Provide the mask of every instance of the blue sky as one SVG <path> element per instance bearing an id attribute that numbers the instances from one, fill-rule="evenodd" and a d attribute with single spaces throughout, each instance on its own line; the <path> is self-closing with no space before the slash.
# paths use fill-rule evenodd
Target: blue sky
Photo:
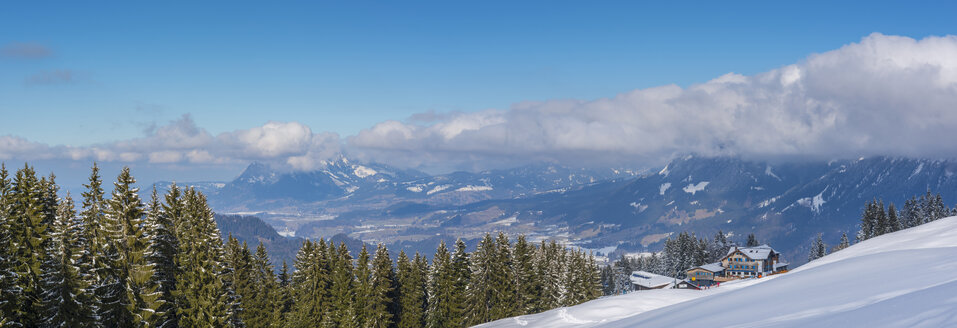
<path id="1" fill-rule="evenodd" d="M 655 4 L 634 2 L 552 2 L 503 2 L 327 3 L 307 2 L 270 5 L 261 2 L 117 3 L 95 6 L 85 3 L 6 2 L 0 10 L 0 44 L 29 41 L 49 47 L 51 56 L 33 60 L 7 58 L 0 61 L 0 108 L 6 118 L 0 124 L 0 132 L 52 144 L 83 145 L 136 137 L 152 122 L 164 122 L 190 112 L 198 125 L 216 133 L 260 125 L 268 121 L 300 121 L 315 130 L 350 135 L 385 119 L 405 119 L 415 113 L 503 109 L 523 100 L 594 99 L 632 90 L 673 83 L 683 86 L 704 81 L 728 72 L 752 74 L 795 62 L 812 53 L 833 49 L 874 32 L 919 37 L 953 33 L 957 27 L 954 2 L 861 3 L 829 2 L 791 4 L 762 2 Z M 28 76 L 65 69 L 72 73 L 72 83 L 27 83 Z"/>
<path id="2" fill-rule="evenodd" d="M 420 134 L 432 123 L 408 119 L 416 114 L 437 112 L 446 138 L 488 122 L 510 121 L 524 112 L 510 110 L 524 102 L 595 101 L 672 83 L 685 89 L 732 72 L 748 77 L 806 61 L 813 54 L 834 51 L 874 33 L 916 39 L 957 34 L 957 3 L 948 1 L 874 2 L 694 2 L 674 3 L 550 1 L 540 2 L 485 1 L 481 2 L 220 2 L 7 2 L 0 4 L 0 134 L 54 152 L 73 147 L 101 146 L 154 136 L 164 127 L 180 126 L 224 140 L 271 122 L 294 122 L 341 144 L 409 153 L 419 151 L 419 146 L 370 143 L 370 135 L 396 127 L 381 124 L 395 119 Z M 461 122 L 461 113 L 482 113 L 491 108 L 505 116 L 477 114 L 485 123 Z M 177 163 L 188 160 L 179 155 L 149 157 L 151 163 Z M 231 163 L 269 159 L 271 152 L 258 152 Z M 283 158 L 280 162 L 296 167 L 313 167 L 312 162 Z M 314 160 L 333 152 L 328 147 L 311 155 Z M 5 159 L 30 159 L 22 151 Z M 727 145 L 727 141 L 704 140 L 699 143 Z M 555 158 L 543 150 L 535 158 Z M 129 162 L 146 161 L 145 155 L 130 158 Z M 315 138 L 297 142 L 319 144 Z M 259 144 L 272 148 L 271 139 Z M 390 158 L 390 153 L 369 159 Z"/>

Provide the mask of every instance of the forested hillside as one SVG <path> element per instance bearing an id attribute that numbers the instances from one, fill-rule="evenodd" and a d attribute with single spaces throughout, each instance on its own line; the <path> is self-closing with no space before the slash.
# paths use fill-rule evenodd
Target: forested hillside
<path id="1" fill-rule="evenodd" d="M 162 197 L 154 190 L 148 200 L 140 199 L 134 178 L 127 167 L 120 172 L 108 197 L 98 167 L 94 165 L 78 206 L 69 193 L 61 196 L 53 175 L 41 177 L 27 164 L 11 175 L 4 165 L 0 170 L 0 261 L 0 326 L 22 327 L 313 327 L 319 325 L 345 327 L 458 327 L 585 302 L 601 295 L 598 268 L 592 255 L 551 242 L 531 243 L 519 235 L 514 243 L 504 234 L 486 235 L 471 254 L 460 239 L 451 250 L 442 242 L 429 265 L 424 255 L 399 253 L 394 262 L 384 244 L 371 251 L 363 245 L 355 260 L 344 242 L 304 241 L 290 266 L 283 262 L 277 273 L 263 243 L 285 239 L 261 237 L 255 247 L 228 235 L 225 244 L 203 192 L 171 185 Z M 245 230 L 256 231 L 256 223 L 232 216 L 219 219 L 229 225 L 248 225 Z"/>

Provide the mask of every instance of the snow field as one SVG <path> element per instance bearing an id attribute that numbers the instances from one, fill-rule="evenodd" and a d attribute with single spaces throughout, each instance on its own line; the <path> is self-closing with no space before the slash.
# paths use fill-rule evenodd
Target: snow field
<path id="1" fill-rule="evenodd" d="M 873 238 L 809 263 L 790 272 L 765 278 L 726 283 L 720 287 L 702 291 L 686 290 L 663 290 L 641 291 L 619 296 L 606 297 L 576 306 L 496 321 L 479 327 L 869 327 L 957 327 L 957 217 L 950 217 L 909 229 Z"/>

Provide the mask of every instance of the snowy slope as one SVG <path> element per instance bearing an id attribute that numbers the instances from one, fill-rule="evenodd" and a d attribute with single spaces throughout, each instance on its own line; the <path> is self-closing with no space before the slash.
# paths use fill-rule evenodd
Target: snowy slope
<path id="1" fill-rule="evenodd" d="M 957 327 L 957 217 L 951 217 L 910 229 L 872 239 L 812 262 L 783 275 L 731 284 L 707 291 L 669 290 L 633 293 L 628 295 L 604 298 L 573 307 L 554 310 L 539 314 L 505 319 L 491 323 L 486 327 L 802 327 Z"/>
<path id="2" fill-rule="evenodd" d="M 703 297 L 722 293 L 746 287 L 761 281 L 751 279 L 725 283 L 722 287 L 701 291 L 671 289 L 667 290 L 651 290 L 631 293 L 626 295 L 603 298 L 572 307 L 556 309 L 537 314 L 509 318 L 477 326 L 478 327 L 592 327 L 633 316 L 640 313 Z"/>

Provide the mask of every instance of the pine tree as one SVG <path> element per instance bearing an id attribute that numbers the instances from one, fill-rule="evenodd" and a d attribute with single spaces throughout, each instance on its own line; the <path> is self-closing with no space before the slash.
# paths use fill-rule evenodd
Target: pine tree
<path id="1" fill-rule="evenodd" d="M 280 319 L 280 310 L 278 302 L 278 283 L 266 249 L 261 240 L 257 247 L 255 255 L 252 259 L 252 280 L 254 284 L 254 292 L 255 298 L 246 303 L 250 307 L 245 309 L 250 310 L 244 318 L 244 322 L 248 327 L 259 328 L 266 328 L 271 327 L 278 323 Z"/>
<path id="2" fill-rule="evenodd" d="M 179 246 L 176 237 L 174 221 L 180 218 L 173 215 L 179 215 L 178 210 L 170 210 L 179 207 L 179 190 L 175 183 L 170 186 L 165 198 L 167 205 L 160 204 L 154 185 L 149 204 L 146 225 L 149 231 L 149 247 L 147 260 L 153 267 L 152 284 L 158 287 L 156 291 L 160 293 L 158 300 L 159 307 L 151 325 L 158 328 L 173 328 L 178 327 L 177 308 L 173 292 L 176 287 L 176 280 L 179 270 L 176 262 L 176 258 Z"/>
<path id="3" fill-rule="evenodd" d="M 355 285 L 355 312 L 358 319 L 358 325 L 362 327 L 369 327 L 369 319 L 371 315 L 367 311 L 368 306 L 369 308 L 371 293 L 372 295 L 370 256 L 364 243 L 357 258 L 355 273 L 356 278 Z"/>
<path id="4" fill-rule="evenodd" d="M 94 310 L 91 306 L 92 293 L 88 292 L 89 287 L 82 278 L 78 269 L 74 264 L 72 243 L 74 239 L 72 225 L 74 221 L 75 213 L 73 201 L 68 195 L 57 209 L 56 220 L 51 227 L 50 240 L 43 269 L 42 279 L 44 312 L 42 321 L 45 326 L 56 327 L 95 327 Z"/>
<path id="5" fill-rule="evenodd" d="M 694 266 L 698 266 L 703 265 L 707 263 L 710 263 L 709 259 L 710 255 L 709 246 L 709 242 L 703 238 L 698 240 L 697 248 L 693 250 L 694 252 L 693 260 L 694 262 Z"/>
<path id="6" fill-rule="evenodd" d="M 316 245 L 313 262 L 314 264 L 312 268 L 315 279 L 313 283 L 313 291 L 315 299 L 316 309 L 320 322 L 327 322 L 331 324 L 332 320 L 325 320 L 331 316 L 330 309 L 331 299 L 330 301 L 331 269 L 331 263 L 332 255 L 336 251 L 331 242 L 328 245 L 322 237 Z"/>
<path id="7" fill-rule="evenodd" d="M 564 271 L 565 274 L 564 279 L 566 290 L 565 296 L 562 303 L 563 306 L 571 306 L 579 304 L 585 300 L 585 280 L 582 275 L 585 264 L 579 250 L 574 250 L 567 253 L 566 265 L 568 266 Z"/>
<path id="8" fill-rule="evenodd" d="M 370 281 L 370 292 L 368 301 L 364 313 L 367 317 L 366 326 L 377 328 L 381 328 L 390 327 L 394 321 L 394 314 L 393 310 L 395 301 L 394 297 L 395 275 L 390 257 L 387 249 L 383 244 L 379 244 L 374 257 Z"/>
<path id="9" fill-rule="evenodd" d="M 898 217 L 898 213 L 896 208 L 894 204 L 890 203 L 887 210 L 887 217 L 886 221 L 887 223 L 883 232 L 884 233 L 891 233 L 897 231 L 901 229 L 901 223 Z"/>
<path id="10" fill-rule="evenodd" d="M 619 295 L 629 292 L 634 288 L 629 278 L 630 274 L 634 271 L 644 269 L 644 264 L 647 260 L 643 258 L 639 258 L 636 262 L 631 260 L 622 255 L 619 260 L 614 262 L 610 267 L 607 274 L 611 276 L 609 279 L 611 283 L 609 295 Z"/>
<path id="11" fill-rule="evenodd" d="M 485 237 L 480 241 L 475 252 L 471 255 L 472 269 L 471 268 L 472 275 L 467 290 L 467 305 L 468 324 L 475 325 L 491 321 L 495 317 L 496 295 L 496 278 L 495 271 L 503 269 L 495 264 L 498 259 L 498 248 L 490 234 L 486 233 Z"/>
<path id="12" fill-rule="evenodd" d="M 81 217 L 83 228 L 80 233 L 76 247 L 88 251 L 78 254 L 76 261 L 81 273 L 86 273 L 85 278 L 88 284 L 93 285 L 93 298 L 92 302 L 100 325 L 106 327 L 119 325 L 122 321 L 122 316 L 125 312 L 123 298 L 126 294 L 119 278 L 119 274 L 113 267 L 113 263 L 118 260 L 119 252 L 115 245 L 110 239 L 110 222 L 106 214 L 107 208 L 98 167 L 94 162 L 88 183 L 84 185 L 86 191 L 82 193 L 83 199 Z"/>
<path id="13" fill-rule="evenodd" d="M 495 268 L 493 272 L 493 309 L 491 317 L 495 320 L 520 314 L 516 301 L 516 279 L 510 242 L 508 238 L 503 232 L 500 232 L 496 238 L 496 246 L 495 257 L 493 261 Z"/>
<path id="14" fill-rule="evenodd" d="M 233 292 L 227 285 L 222 278 L 228 269 L 224 264 L 224 256 L 223 245 L 211 211 L 203 195 L 190 188 L 183 194 L 184 206 L 182 228 L 177 230 L 180 249 L 177 255 L 177 262 L 183 271 L 177 280 L 176 295 L 180 318 L 179 325 L 185 327 L 224 327 L 240 325 L 241 321 L 236 318 Z"/>
<path id="15" fill-rule="evenodd" d="M 916 197 L 913 197 L 905 202 L 905 206 L 903 210 L 901 215 L 902 229 L 904 229 L 916 226 L 920 224 L 920 212 Z"/>
<path id="16" fill-rule="evenodd" d="M 947 217 L 950 210 L 946 206 L 943 201 L 941 194 L 938 193 L 934 198 L 933 205 L 934 203 L 933 210 L 933 219 L 938 220 L 942 218 Z"/>
<path id="17" fill-rule="evenodd" d="M 562 257 L 559 246 L 553 241 L 547 244 L 543 240 L 539 248 L 536 263 L 538 273 L 535 275 L 540 278 L 542 282 L 542 296 L 538 305 L 534 312 L 539 312 L 558 307 L 562 304 L 564 271 L 562 269 Z"/>
<path id="18" fill-rule="evenodd" d="M 586 294 L 586 301 L 597 299 L 602 296 L 601 287 L 602 289 L 599 267 L 595 259 L 594 254 L 589 253 L 586 270 L 582 270 L 587 272 L 586 279 L 588 279 L 586 284 L 588 292 Z"/>
<path id="19" fill-rule="evenodd" d="M 417 307 L 415 312 L 419 312 L 411 317 L 417 318 L 417 322 L 421 324 L 417 327 L 424 327 L 426 318 L 425 312 L 428 308 L 428 282 L 429 266 L 427 258 L 417 252 L 416 253 L 412 260 L 413 272 L 414 277 L 413 282 L 416 286 L 417 302 L 414 303 Z"/>
<path id="20" fill-rule="evenodd" d="M 832 253 L 846 248 L 850 246 L 850 244 L 846 233 L 842 233 L 842 236 L 839 244 L 832 249 Z"/>
<path id="21" fill-rule="evenodd" d="M 883 200 L 879 200 L 876 204 L 874 218 L 872 237 L 880 236 L 890 229 L 890 223 L 885 208 Z"/>
<path id="22" fill-rule="evenodd" d="M 928 223 L 937 219 L 935 216 L 935 212 L 937 212 L 933 199 L 935 198 L 932 195 L 930 190 L 928 189 L 925 195 L 922 196 L 920 202 L 920 224 Z"/>
<path id="23" fill-rule="evenodd" d="M 692 234 L 686 232 L 682 232 L 674 239 L 669 238 L 665 242 L 662 259 L 663 259 L 659 272 L 661 274 L 683 278 L 686 270 L 692 267 L 704 264 L 706 257 L 706 253 L 707 243 L 699 240 Z M 749 242 L 757 243 L 757 240 L 752 238 L 753 234 L 749 236 Z"/>
<path id="24" fill-rule="evenodd" d="M 281 315 L 280 316 L 281 318 L 285 318 L 292 308 L 294 303 L 294 299 L 292 295 L 292 290 L 291 279 L 286 261 L 284 259 L 280 272 L 278 276 L 280 297 L 279 306 Z"/>
<path id="25" fill-rule="evenodd" d="M 15 237 L 14 233 L 19 230 L 10 211 L 13 203 L 13 192 L 9 174 L 4 164 L 0 162 L 0 244 L 6 247 L 0 247 L 0 321 L 20 315 L 19 300 L 22 290 L 18 285 L 19 277 L 15 271 L 16 265 L 14 248 L 6 245 L 12 245 Z"/>
<path id="26" fill-rule="evenodd" d="M 614 272 L 613 265 L 605 265 L 600 268 L 600 275 L 602 290 L 603 295 L 615 295 L 615 276 Z"/>
<path id="27" fill-rule="evenodd" d="M 748 239 L 746 245 L 748 247 L 755 247 L 760 245 L 760 244 L 753 233 L 752 233 L 748 235 Z"/>
<path id="28" fill-rule="evenodd" d="M 10 225 L 11 245 L 10 253 L 13 275 L 16 279 L 17 290 L 13 296 L 14 302 L 10 307 L 12 309 L 5 318 L 11 326 L 36 326 L 40 324 L 43 307 L 41 279 L 42 267 L 49 241 L 50 212 L 56 209 L 50 209 L 45 199 L 49 197 L 50 191 L 46 181 L 38 179 L 33 168 L 26 165 L 17 171 L 11 185 L 9 214 L 12 220 Z"/>
<path id="29" fill-rule="evenodd" d="M 224 250 L 225 255 L 224 260 L 230 270 L 222 277 L 225 285 L 229 286 L 233 291 L 232 302 L 239 304 L 236 313 L 242 319 L 244 323 L 249 323 L 251 316 L 256 316 L 256 310 L 251 303 L 259 297 L 256 293 L 256 283 L 253 277 L 253 258 L 245 242 L 241 243 L 230 234 L 228 234 Z"/>
<path id="30" fill-rule="evenodd" d="M 428 283 L 428 308 L 426 312 L 426 327 L 432 328 L 451 327 L 457 327 L 462 325 L 450 322 L 455 312 L 461 313 L 462 309 L 453 309 L 453 297 L 455 285 L 455 273 L 449 251 L 444 241 L 441 241 L 433 257 L 432 267 L 430 267 Z"/>
<path id="31" fill-rule="evenodd" d="M 358 319 L 355 313 L 355 278 L 353 272 L 353 268 L 352 259 L 344 242 L 340 244 L 331 263 L 330 305 L 331 309 L 330 314 L 330 321 L 338 327 L 358 327 Z"/>
<path id="32" fill-rule="evenodd" d="M 874 237 L 874 232 L 876 229 L 877 224 L 876 223 L 877 219 L 876 208 L 876 198 L 873 202 L 868 202 L 865 204 L 865 208 L 862 214 L 861 219 L 860 229 L 857 238 L 858 242 L 866 240 Z"/>
<path id="33" fill-rule="evenodd" d="M 528 243 L 524 235 L 519 235 L 515 244 L 513 254 L 514 259 L 512 271 L 514 272 L 514 279 L 516 287 L 516 302 L 515 307 L 517 311 L 516 315 L 533 313 L 535 309 L 536 304 L 540 302 L 541 294 L 541 280 L 536 277 L 535 262 L 535 255 L 536 251 L 534 245 Z"/>
<path id="34" fill-rule="evenodd" d="M 453 288 L 451 292 L 450 305 L 449 307 L 450 311 L 449 321 L 453 327 L 461 327 L 467 324 L 466 312 L 467 304 L 467 288 L 472 278 L 471 264 L 472 260 L 469 254 L 466 250 L 466 243 L 460 239 L 456 239 L 455 250 L 452 256 L 453 284 Z"/>
<path id="35" fill-rule="evenodd" d="M 309 320 L 316 320 L 320 315 L 318 307 L 317 291 L 315 289 L 317 285 L 317 280 L 316 271 L 314 267 L 318 265 L 316 262 L 316 244 L 309 240 L 305 240 L 298 251 L 293 264 L 294 269 L 291 282 L 294 299 L 293 307 L 291 311 L 287 316 L 289 321 L 287 326 L 292 327 L 297 327 L 306 326 Z"/>
<path id="36" fill-rule="evenodd" d="M 811 249 L 809 253 L 808 262 L 809 262 L 827 255 L 827 245 L 823 241 L 822 234 L 818 234 L 817 238 L 812 245 Z"/>
<path id="37" fill-rule="evenodd" d="M 128 327 L 133 326 L 133 318 L 128 308 L 131 303 L 128 298 L 127 290 L 125 287 L 125 280 L 117 264 L 123 261 L 120 250 L 115 243 L 109 243 L 104 245 L 103 249 L 98 257 L 98 261 L 101 266 L 98 270 L 98 285 L 96 289 L 96 295 L 100 303 L 97 309 L 97 316 L 102 326 L 107 327 Z M 108 234 L 109 229 L 104 229 L 104 234 Z"/>
<path id="38" fill-rule="evenodd" d="M 399 292 L 399 314 L 397 324 L 398 327 L 405 328 L 424 327 L 424 318 L 423 305 L 425 302 L 425 292 L 423 288 L 423 277 L 419 275 L 418 263 L 413 263 L 407 256 L 404 251 L 400 251 L 396 263 L 396 277 L 398 282 Z M 420 260 L 417 254 L 416 261 Z"/>
<path id="39" fill-rule="evenodd" d="M 157 286 L 152 284 L 153 268 L 147 259 L 149 246 L 146 234 L 146 228 L 144 206 L 138 195 L 138 188 L 134 187 L 135 179 L 131 174 L 128 167 L 124 167 L 114 184 L 114 190 L 111 198 L 108 202 L 109 208 L 108 214 L 111 224 L 110 232 L 117 243 L 119 254 L 118 261 L 112 262 L 126 293 L 124 305 L 129 313 L 122 316 L 131 318 L 129 322 L 122 321 L 121 324 L 141 327 L 146 326 L 153 320 L 153 315 L 159 307 L 161 293 L 156 291 Z"/>
<path id="40" fill-rule="evenodd" d="M 728 252 L 731 246 L 723 232 L 720 229 L 716 234 L 712 240 L 708 250 L 709 254 L 708 259 L 705 261 L 708 263 L 712 263 L 718 261 L 725 256 Z"/>
<path id="41" fill-rule="evenodd" d="M 332 323 L 330 304 L 330 298 L 331 270 L 329 253 L 335 251 L 331 244 L 327 247 L 324 238 L 315 243 L 305 243 L 301 251 L 302 257 L 298 256 L 295 265 L 297 270 L 294 274 L 294 284 L 296 299 L 291 321 L 291 327 L 309 327 L 314 326 L 316 321 Z"/>

